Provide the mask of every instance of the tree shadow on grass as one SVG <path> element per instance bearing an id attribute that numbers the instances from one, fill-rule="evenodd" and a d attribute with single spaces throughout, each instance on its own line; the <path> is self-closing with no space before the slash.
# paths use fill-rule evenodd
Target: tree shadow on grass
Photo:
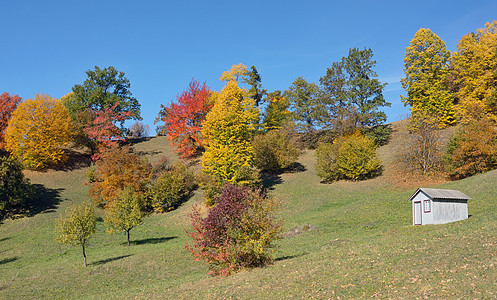
<path id="1" fill-rule="evenodd" d="M 10 218 L 12 219 L 16 219 L 24 217 L 31 217 L 36 215 L 40 213 L 50 213 L 55 212 L 58 206 L 61 201 L 60 194 L 64 189 L 60 188 L 56 189 L 47 188 L 40 184 L 32 184 L 33 192 L 33 196 L 24 203 L 16 205 L 11 207 L 7 210 L 0 212 L 0 225 L 2 220 Z"/>
<path id="2" fill-rule="evenodd" d="M 90 166 L 92 161 L 91 156 L 91 155 L 88 151 L 88 153 L 77 151 L 70 149 L 66 149 L 66 153 L 68 158 L 68 160 L 62 164 L 53 167 L 53 170 L 62 171 L 69 171 L 76 170 Z"/>
<path id="3" fill-rule="evenodd" d="M 129 255 L 126 255 L 110 258 L 102 260 L 97 261 L 89 264 L 90 265 L 100 265 L 108 263 L 114 261 L 126 258 L 132 256 L 132 254 L 127 254 Z"/>
<path id="4" fill-rule="evenodd" d="M 57 208 L 61 201 L 60 193 L 65 190 L 61 188 L 57 189 L 46 188 L 46 187 L 40 184 L 35 184 L 33 185 L 35 192 L 35 197 L 26 203 L 26 216 L 30 217 L 40 213 L 48 213 L 55 212 Z"/>
<path id="5" fill-rule="evenodd" d="M 146 239 L 130 241 L 130 244 L 137 245 L 150 244 L 154 244 L 163 243 L 169 240 L 176 239 L 179 237 L 177 236 L 173 236 L 169 237 L 155 238 L 150 238 Z M 127 245 L 127 243 L 122 243 L 125 245 Z"/>
<path id="6" fill-rule="evenodd" d="M 16 257 L 11 257 L 13 258 L 9 258 L 1 259 L 0 261 L 0 265 L 6 264 L 17 260 L 19 259 Z"/>
<path id="7" fill-rule="evenodd" d="M 300 257 L 305 255 L 308 253 L 299 253 L 301 254 L 292 255 L 288 255 L 276 258 L 275 261 L 280 261 L 287 260 Z"/>

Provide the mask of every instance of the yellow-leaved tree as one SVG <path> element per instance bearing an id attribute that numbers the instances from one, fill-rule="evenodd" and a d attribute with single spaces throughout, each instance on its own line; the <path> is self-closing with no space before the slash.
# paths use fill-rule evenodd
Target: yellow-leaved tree
<path id="1" fill-rule="evenodd" d="M 451 76 L 454 87 L 457 91 L 456 96 L 459 102 L 458 108 L 458 112 L 464 120 L 471 120 L 472 112 L 479 107 L 493 120 L 497 121 L 497 19 L 491 23 L 486 23 L 485 28 L 479 29 L 473 33 L 466 34 L 458 43 L 457 50 L 453 55 L 452 62 L 453 70 Z"/>
<path id="2" fill-rule="evenodd" d="M 445 43 L 435 34 L 429 29 L 421 28 L 416 33 L 406 50 L 404 61 L 404 70 L 406 77 L 401 79 L 402 86 L 407 92 L 407 97 L 400 96 L 405 105 L 410 105 L 412 115 L 414 116 L 420 113 L 436 116 L 437 121 L 437 125 L 441 128 L 454 123 L 455 119 L 454 101 L 453 96 L 449 89 L 447 77 L 449 70 L 449 65 L 450 53 L 446 48 Z"/>
<path id="3" fill-rule="evenodd" d="M 13 113 L 8 125 L 5 136 L 6 148 L 14 157 L 20 159 L 27 168 L 38 169 L 43 169 L 64 162 L 67 158 L 63 147 L 67 145 L 71 140 L 71 133 L 72 123 L 67 108 L 57 99 L 45 94 L 37 94 L 34 99 L 29 99 L 19 104 L 17 108 Z"/>
<path id="4" fill-rule="evenodd" d="M 207 115 L 202 130 L 202 134 L 206 142 L 205 152 L 202 161 L 202 166 L 203 172 L 212 177 L 218 187 L 227 182 L 243 186 L 251 185 L 254 181 L 254 174 L 252 169 L 254 154 L 251 143 L 255 131 L 258 118 L 258 110 L 253 99 L 249 98 L 246 91 L 237 85 L 236 76 L 226 77 L 230 79 L 220 93 L 215 92 L 211 95 L 214 104 L 213 108 Z M 238 70 L 238 66 L 234 66 L 234 72 Z"/>

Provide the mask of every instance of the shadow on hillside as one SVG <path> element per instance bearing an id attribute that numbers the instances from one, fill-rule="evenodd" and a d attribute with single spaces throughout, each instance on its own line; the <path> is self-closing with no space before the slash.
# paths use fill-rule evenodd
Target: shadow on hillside
<path id="1" fill-rule="evenodd" d="M 158 155 L 164 152 L 160 151 L 153 150 L 151 151 L 139 151 L 135 152 L 136 155 L 141 156 L 147 156 Z"/>
<path id="2" fill-rule="evenodd" d="M 68 160 L 64 163 L 56 166 L 52 168 L 53 170 L 60 171 L 70 171 L 79 169 L 84 168 L 90 166 L 90 165 L 92 161 L 91 156 L 89 153 L 85 153 L 77 151 L 70 149 L 66 149 L 66 155 L 68 156 Z"/>
<path id="3" fill-rule="evenodd" d="M 262 181 L 263 188 L 266 190 L 274 190 L 274 186 L 283 183 L 283 178 L 282 180 L 281 174 L 288 173 L 296 173 L 303 172 L 307 170 L 305 166 L 297 162 L 293 164 L 289 167 L 277 173 L 266 172 L 262 172 L 260 176 Z"/>
<path id="4" fill-rule="evenodd" d="M 0 239 L 0 243 L 1 242 L 11 239 L 11 237 L 4 237 Z"/>
<path id="5" fill-rule="evenodd" d="M 137 245 L 150 244 L 154 244 L 163 243 L 169 240 L 176 239 L 179 237 L 177 236 L 173 236 L 169 237 L 155 238 L 150 238 L 146 239 L 130 241 L 130 244 Z M 124 243 L 122 244 L 126 244 L 128 243 Z"/>
<path id="6" fill-rule="evenodd" d="M 14 258 L 9 258 L 1 259 L 0 261 L 0 265 L 6 264 L 17 260 L 19 259 L 16 257 L 12 257 Z"/>
<path id="7" fill-rule="evenodd" d="M 32 184 L 34 192 L 34 198 L 28 199 L 26 203 L 20 204 L 9 208 L 8 210 L 0 211 L 0 224 L 3 224 L 2 220 L 9 219 L 16 219 L 24 217 L 31 217 L 36 215 L 40 213 L 50 213 L 55 211 L 61 201 L 60 196 L 60 192 L 65 189 L 53 189 L 47 188 L 40 184 Z"/>
<path id="8" fill-rule="evenodd" d="M 126 258 L 132 256 L 132 254 L 127 254 L 129 255 L 126 255 L 110 258 L 102 260 L 97 261 L 89 264 L 90 265 L 100 265 L 108 263 L 114 261 Z"/>
<path id="9" fill-rule="evenodd" d="M 35 197 L 26 203 L 26 207 L 25 216 L 31 217 L 37 214 L 42 213 L 50 213 L 55 211 L 61 201 L 60 194 L 64 189 L 61 188 L 57 189 L 46 188 L 46 187 L 40 184 L 33 184 L 35 191 Z"/>
<path id="10" fill-rule="evenodd" d="M 144 142 L 150 141 L 153 137 L 144 137 L 142 138 L 131 138 L 127 139 L 127 141 L 131 146 L 137 144 Z"/>

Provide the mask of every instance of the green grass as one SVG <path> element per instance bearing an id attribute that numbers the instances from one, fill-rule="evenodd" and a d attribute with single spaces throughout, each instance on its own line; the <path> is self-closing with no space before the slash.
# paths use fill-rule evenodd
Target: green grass
<path id="1" fill-rule="evenodd" d="M 275 263 L 271 266 L 242 272 L 223 278 L 207 276 L 207 267 L 201 262 L 194 262 L 184 245 L 188 240 L 185 230 L 189 225 L 188 215 L 193 204 L 203 201 L 201 191 L 177 210 L 166 214 L 155 214 L 145 219 L 144 224 L 131 231 L 133 246 L 127 247 L 125 235 L 106 235 L 101 221 L 87 251 L 89 266 L 84 268 L 80 247 L 58 246 L 54 240 L 54 220 L 67 206 L 87 199 L 88 187 L 84 185 L 84 169 L 68 171 L 52 171 L 45 173 L 27 172 L 32 182 L 43 187 L 45 194 L 42 208 L 32 216 L 4 221 L 0 226 L 0 299 L 34 298 L 139 299 L 161 298 L 206 299 L 231 298 L 359 298 L 376 296 L 382 298 L 418 298 L 424 296 L 438 298 L 495 298 L 497 291 L 497 215 L 497 171 L 454 182 L 437 185 L 442 188 L 459 189 L 473 198 L 469 203 L 470 218 L 464 221 L 441 225 L 412 226 L 411 206 L 408 199 L 416 188 L 393 185 L 387 175 L 363 182 L 340 182 L 322 185 L 315 174 L 313 151 L 306 151 L 300 160 L 306 171 L 280 175 L 272 186 L 272 194 L 283 202 L 281 216 L 285 222 L 285 231 L 308 223 L 316 229 L 280 240 Z M 155 138 L 135 145 L 135 149 L 154 161 L 162 154 L 172 158 L 173 152 L 164 138 Z M 387 169 L 391 163 L 394 142 L 380 150 Z"/>

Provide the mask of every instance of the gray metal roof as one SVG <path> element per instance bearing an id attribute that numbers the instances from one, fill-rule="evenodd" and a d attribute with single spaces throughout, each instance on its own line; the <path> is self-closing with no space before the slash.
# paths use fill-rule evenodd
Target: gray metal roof
<path id="1" fill-rule="evenodd" d="M 411 196 L 409 200 L 411 200 L 421 191 L 433 199 L 447 199 L 466 200 L 470 200 L 472 199 L 463 193 L 457 190 L 442 189 L 424 188 L 418 188 L 416 192 Z"/>

